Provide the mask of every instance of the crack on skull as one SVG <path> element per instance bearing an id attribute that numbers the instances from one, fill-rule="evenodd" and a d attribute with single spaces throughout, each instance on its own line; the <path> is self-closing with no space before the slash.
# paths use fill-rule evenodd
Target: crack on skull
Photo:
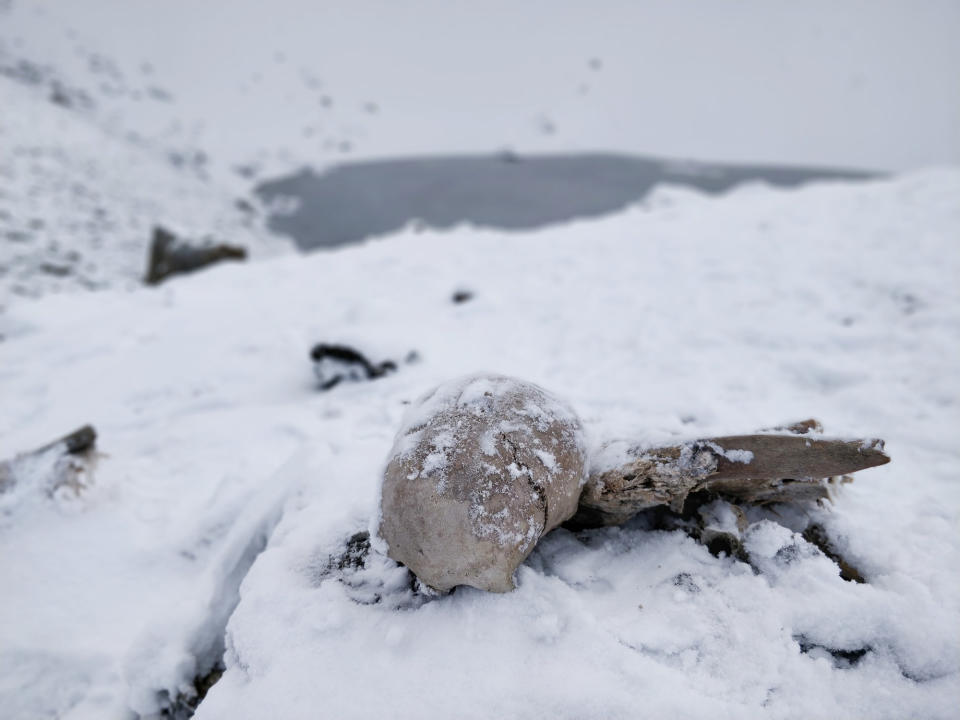
<path id="1" fill-rule="evenodd" d="M 543 511 L 543 520 L 542 525 L 538 534 L 538 540 L 542 537 L 548 526 L 549 510 L 549 500 L 543 483 L 537 481 L 529 467 L 521 460 L 519 455 L 520 451 L 516 443 L 505 433 L 501 432 L 499 437 L 509 449 L 514 463 L 519 469 L 520 473 L 525 475 L 528 484 L 537 497 L 537 504 L 541 506 Z"/>

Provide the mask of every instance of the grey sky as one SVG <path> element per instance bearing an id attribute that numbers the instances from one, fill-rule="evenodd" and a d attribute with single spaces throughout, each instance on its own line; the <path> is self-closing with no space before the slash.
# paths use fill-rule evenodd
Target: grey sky
<path id="1" fill-rule="evenodd" d="M 285 141 L 291 153 L 319 165 L 328 159 L 303 127 L 318 110 L 290 90 L 305 72 L 318 77 L 334 102 L 317 124 L 317 133 L 336 138 L 356 157 L 491 151 L 508 146 L 520 152 L 622 151 L 714 160 L 790 163 L 896 169 L 960 162 L 960 3 L 955 0 L 782 2 L 777 0 L 572 3 L 541 0 L 492 0 L 484 3 L 355 1 L 340 3 L 297 0 L 212 2 L 99 0 L 81 3 L 18 2 L 10 18 L 25 47 L 47 54 L 64 52 L 63 28 L 119 57 L 150 60 L 216 153 L 237 153 L 259 143 Z M 17 5 L 43 8 L 36 18 Z M 376 113 L 361 109 L 374 101 Z"/>

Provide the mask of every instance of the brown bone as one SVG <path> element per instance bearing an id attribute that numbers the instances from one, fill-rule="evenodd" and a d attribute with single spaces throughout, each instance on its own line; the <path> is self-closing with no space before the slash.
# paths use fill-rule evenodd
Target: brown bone
<path id="1" fill-rule="evenodd" d="M 887 463 L 890 459 L 883 451 L 883 442 L 875 439 L 861 440 L 822 439 L 794 435 L 759 435 L 717 437 L 702 442 L 728 450 L 745 450 L 753 453 L 753 459 L 748 463 L 734 461 L 723 455 L 717 455 L 717 470 L 710 476 L 709 480 L 732 479 L 819 479 L 851 473 Z"/>
<path id="2" fill-rule="evenodd" d="M 881 440 L 849 440 L 812 437 L 808 431 L 816 429 L 816 425 L 803 423 L 789 427 L 808 434 L 763 434 L 709 438 L 661 448 L 630 447 L 624 450 L 628 461 L 620 466 L 595 468 L 591 473 L 580 501 L 580 509 L 572 524 L 583 526 L 619 524 L 641 510 L 664 504 L 680 512 L 688 493 L 707 490 L 733 500 L 762 504 L 774 502 L 813 500 L 827 497 L 827 488 L 820 480 L 843 475 L 890 462 Z"/>

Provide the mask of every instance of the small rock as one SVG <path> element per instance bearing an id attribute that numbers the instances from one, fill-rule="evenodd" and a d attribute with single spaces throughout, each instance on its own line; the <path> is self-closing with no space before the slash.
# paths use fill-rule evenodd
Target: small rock
<path id="1" fill-rule="evenodd" d="M 87 425 L 45 446 L 20 454 L 8 461 L 0 461 L 0 495 L 21 484 L 41 486 L 47 494 L 52 495 L 66 488 L 77 494 L 87 486 L 96 440 L 96 432 L 92 426 Z"/>
<path id="2" fill-rule="evenodd" d="M 834 542 L 832 542 L 823 526 L 813 522 L 804 531 L 802 537 L 809 543 L 815 546 L 838 566 L 841 578 L 847 581 L 861 584 L 866 583 L 864 576 L 839 550 Z"/>
<path id="3" fill-rule="evenodd" d="M 63 277 L 69 275 L 73 269 L 69 265 L 65 265 L 49 262 L 44 262 L 39 265 L 39 269 L 43 272 L 58 277 Z"/>
<path id="4" fill-rule="evenodd" d="M 375 379 L 394 371 L 397 369 L 396 363 L 389 360 L 374 364 L 358 351 L 346 345 L 318 344 L 311 350 L 311 357 L 314 362 L 314 371 L 318 378 L 321 390 L 328 390 L 344 381 L 359 381 Z"/>
<path id="5" fill-rule="evenodd" d="M 244 198 L 239 198 L 235 200 L 234 205 L 238 210 L 245 214 L 251 215 L 256 214 L 256 209 L 250 201 Z"/>
<path id="6" fill-rule="evenodd" d="M 156 284 L 173 275 L 190 272 L 224 260 L 246 260 L 246 248 L 225 244 L 191 245 L 178 238 L 171 232 L 157 225 L 154 229 L 145 281 L 148 284 Z"/>
<path id="7" fill-rule="evenodd" d="M 747 521 L 745 513 L 738 506 L 719 499 L 698 508 L 697 513 L 700 518 L 699 541 L 715 556 L 725 553 L 729 557 L 745 560 L 746 554 L 743 548 L 743 534 L 747 528 Z"/>

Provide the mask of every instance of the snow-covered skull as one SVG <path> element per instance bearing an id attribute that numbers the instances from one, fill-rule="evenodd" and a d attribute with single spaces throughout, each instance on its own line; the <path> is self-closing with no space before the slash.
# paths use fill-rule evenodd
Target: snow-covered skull
<path id="1" fill-rule="evenodd" d="M 514 588 L 513 574 L 542 536 L 574 514 L 585 478 L 586 457 L 581 425 L 572 410 L 548 392 L 531 383 L 496 375 L 478 375 L 447 382 L 417 401 L 406 416 L 389 458 L 382 485 L 380 535 L 386 540 L 390 557 L 406 565 L 426 584 L 442 592 L 460 584 L 503 593 Z"/>

